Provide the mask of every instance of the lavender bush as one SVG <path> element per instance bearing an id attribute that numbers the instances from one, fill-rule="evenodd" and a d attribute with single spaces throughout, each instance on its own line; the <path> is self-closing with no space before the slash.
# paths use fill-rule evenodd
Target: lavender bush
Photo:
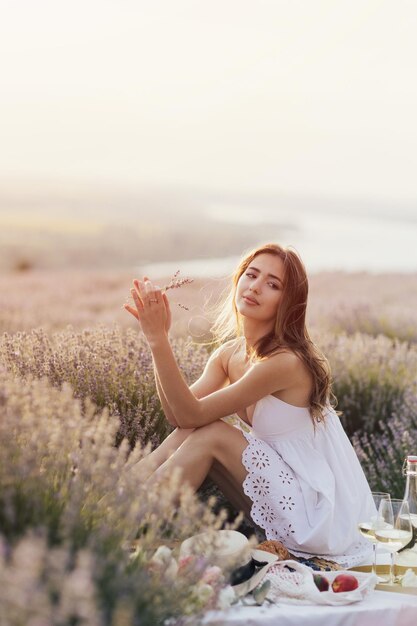
<path id="1" fill-rule="evenodd" d="M 127 441 L 115 448 L 114 438 L 118 428 L 118 418 L 96 408 L 89 400 L 83 408 L 80 400 L 74 398 L 71 387 L 64 383 L 60 389 L 52 387 L 46 378 L 34 379 L 28 376 L 24 380 L 5 372 L 0 372 L 0 551 L 0 597 L 5 623 L 13 625 L 45 623 L 55 626 L 78 624 L 162 624 L 170 616 L 179 624 L 183 615 L 201 611 L 207 603 L 199 594 L 199 573 L 195 572 L 193 587 L 188 579 L 174 578 L 168 585 L 162 572 L 154 572 L 149 565 L 154 552 L 161 543 L 177 542 L 201 530 L 221 528 L 226 514 L 215 516 L 210 507 L 203 504 L 180 482 L 178 474 L 163 477 L 151 490 L 135 471 L 135 464 L 145 452 L 138 444 L 130 455 Z M 133 544 L 136 550 L 133 559 L 130 548 Z"/>
<path id="2" fill-rule="evenodd" d="M 0 327 L 7 331 L 0 341 L 0 504 L 0 616 L 10 626 L 47 624 L 62 626 L 78 624 L 110 626 L 161 624 L 169 617 L 178 626 L 188 614 L 197 624 L 200 611 L 216 600 L 218 591 L 208 590 L 196 569 L 187 579 L 168 579 L 165 572 L 150 567 L 155 550 L 163 543 L 174 548 L 184 538 L 203 529 L 224 527 L 226 513 L 214 514 L 215 503 L 204 494 L 200 500 L 181 486 L 175 474 L 151 490 L 143 487 L 133 465 L 145 453 L 144 446 L 155 447 L 170 431 L 157 398 L 149 349 L 129 318 L 120 310 L 131 276 L 101 274 L 60 276 L 29 272 L 20 275 L 2 276 Z M 342 418 L 373 489 L 382 489 L 401 497 L 405 483 L 400 471 L 405 454 L 416 453 L 417 409 L 417 350 L 413 277 L 323 274 L 313 277 L 310 316 L 316 341 L 330 360 Z M 181 293 L 181 300 L 190 311 L 174 306 L 174 350 L 187 382 L 191 383 L 200 375 L 210 349 L 184 340 L 191 316 L 206 316 L 200 301 L 203 285 L 197 281 Z M 23 307 L 22 293 L 32 294 Z M 214 292 L 224 286 L 212 282 Z M 109 328 L 114 319 L 121 326 Z M 108 326 L 90 327 L 100 321 Z"/>
<path id="3" fill-rule="evenodd" d="M 402 305 L 391 306 L 388 311 L 386 306 L 382 312 L 374 305 L 357 303 L 353 305 L 351 304 L 342 305 L 332 310 L 331 314 L 325 315 L 322 323 L 327 329 L 336 334 L 342 334 L 353 335 L 358 333 L 365 334 L 375 337 L 383 335 L 393 340 L 398 340 L 413 343 L 417 342 L 417 326 L 414 312 L 411 307 L 403 308 Z"/>
<path id="4" fill-rule="evenodd" d="M 334 380 L 334 392 L 338 400 L 338 409 L 342 411 L 341 419 L 348 434 L 352 435 L 357 431 L 364 431 L 371 433 L 379 429 L 379 423 L 388 421 L 392 414 L 400 411 L 407 393 L 417 390 L 417 346 L 390 339 L 384 336 L 373 337 L 357 333 L 353 336 L 341 335 L 324 335 L 318 338 L 318 342 L 330 361 Z"/>
<path id="5" fill-rule="evenodd" d="M 342 272 L 323 272 L 310 276 L 311 296 L 309 306 L 309 319 L 313 327 L 334 334 L 341 334 L 353 335 L 357 333 L 367 334 L 376 337 L 381 334 L 393 339 L 415 343 L 417 339 L 417 319 L 415 313 L 417 305 L 416 274 L 369 274 L 365 272 L 350 273 Z"/>
<path id="6" fill-rule="evenodd" d="M 82 408 L 89 398 L 98 409 L 106 407 L 110 414 L 119 417 L 119 426 L 116 435 L 117 444 L 126 437 L 132 448 L 136 441 L 158 445 L 171 430 L 163 415 L 155 387 L 151 355 L 146 343 L 136 330 L 129 329 L 124 332 L 118 329 L 98 328 L 76 332 L 72 329 L 49 335 L 41 328 L 12 335 L 5 334 L 0 344 L 0 358 L 9 371 L 22 378 L 30 376 L 38 378 L 45 377 L 54 387 L 61 388 L 64 383 L 70 384 L 76 397 L 80 399 Z M 203 348 L 192 346 L 184 340 L 178 339 L 174 342 L 174 350 L 186 379 L 190 384 L 198 377 L 203 368 L 207 356 Z"/>
<path id="7" fill-rule="evenodd" d="M 8 370 L 21 377 L 46 377 L 51 384 L 59 388 L 66 382 L 72 386 L 75 396 L 81 399 L 83 405 L 88 398 L 99 408 L 107 408 L 110 414 L 119 417 L 119 428 L 116 436 L 117 444 L 126 437 L 132 447 L 137 439 L 143 444 L 149 441 L 155 446 L 168 434 L 170 428 L 163 416 L 155 388 L 150 352 L 145 342 L 136 330 L 99 328 L 77 332 L 71 329 L 50 335 L 41 329 L 4 336 L 0 344 L 0 356 Z M 314 338 L 329 358 L 333 372 L 335 392 L 345 428 L 350 435 L 359 430 L 373 431 L 381 421 L 388 420 L 392 413 L 400 409 L 406 391 L 416 389 L 417 346 L 382 336 L 374 337 L 358 334 L 352 336 L 323 334 Z M 190 383 L 197 379 L 203 368 L 208 355 L 206 347 L 181 339 L 174 339 L 173 347 L 186 380 Z"/>
<path id="8" fill-rule="evenodd" d="M 97 626 L 103 624 L 101 612 L 97 603 L 94 579 L 94 557 L 91 551 L 85 550 L 74 556 L 67 546 L 49 548 L 44 537 L 30 532 L 13 546 L 9 545 L 5 539 L 0 536 L 0 598 L 1 612 L 0 623 L 9 626 L 34 625 L 75 624 Z"/>
<path id="9" fill-rule="evenodd" d="M 362 466 L 373 490 L 387 492 L 396 498 L 402 498 L 404 493 L 405 479 L 400 470 L 406 456 L 410 454 L 416 454 L 417 430 L 417 395 L 407 391 L 401 407 L 390 416 L 389 420 L 379 422 L 379 433 L 357 433 L 353 438 L 353 443 Z"/>

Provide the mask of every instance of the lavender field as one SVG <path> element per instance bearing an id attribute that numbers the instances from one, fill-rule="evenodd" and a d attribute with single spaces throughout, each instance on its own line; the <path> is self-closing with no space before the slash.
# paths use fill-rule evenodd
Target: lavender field
<path id="1" fill-rule="evenodd" d="M 220 499 L 215 505 L 209 485 L 196 497 L 179 484 L 177 475 L 156 485 L 154 490 L 144 489 L 133 463 L 167 436 L 171 428 L 165 420 L 155 390 L 150 352 L 131 317 L 122 310 L 133 275 L 125 272 L 30 271 L 0 274 L 0 439 L 0 599 L 11 624 L 79 624 L 116 625 L 139 624 L 161 624 L 169 617 L 179 625 L 187 614 L 197 617 L 207 608 L 224 605 L 225 580 L 218 576 L 214 583 L 202 562 L 182 563 L 182 574 L 174 576 L 151 559 L 159 544 L 175 547 L 182 539 L 202 529 L 239 526 L 243 521 Z M 404 486 L 401 468 L 405 454 L 416 453 L 417 413 L 417 334 L 415 274 L 374 274 L 319 273 L 311 277 L 310 327 L 313 336 L 330 360 L 341 418 L 354 444 L 372 487 L 402 496 Z M 195 279 L 192 284 L 169 293 L 174 316 L 172 342 L 184 375 L 190 383 L 200 375 L 207 357 L 211 309 L 228 285 L 225 280 Z M 152 277 L 165 286 L 171 277 Z M 14 590 L 22 590 L 18 600 Z"/>
<path id="2" fill-rule="evenodd" d="M 226 275 L 244 254 L 271 241 L 298 252 L 311 282 L 307 318 L 311 337 L 329 359 L 341 420 L 372 488 L 400 497 L 404 494 L 403 457 L 417 453 L 417 232 L 416 123 L 417 91 L 409 77 L 417 73 L 416 3 L 371 0 L 290 2 L 286 0 L 207 2 L 161 0 L 149 2 L 23 0 L 5 3 L 0 22 L 0 40 L 5 60 L 2 69 L 0 180 L 0 626 L 192 626 L 202 623 L 208 609 L 228 609 L 234 598 L 227 566 L 221 569 L 204 557 L 179 558 L 181 541 L 205 530 L 238 529 L 256 545 L 264 533 L 235 509 L 208 478 L 195 495 L 176 473 L 146 482 L 137 463 L 169 436 L 172 429 L 162 411 L 155 384 L 151 353 L 135 319 L 124 309 L 133 280 L 146 274 L 159 286 L 166 287 L 177 272 L 193 281 L 168 291 L 172 312 L 171 342 L 185 379 L 191 384 L 199 377 L 213 347 L 211 331 L 215 309 L 231 289 Z"/>

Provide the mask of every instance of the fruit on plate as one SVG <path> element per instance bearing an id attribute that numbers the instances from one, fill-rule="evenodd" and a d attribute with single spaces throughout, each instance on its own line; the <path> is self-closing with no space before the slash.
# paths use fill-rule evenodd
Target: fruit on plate
<path id="1" fill-rule="evenodd" d="M 320 574 L 314 574 L 313 578 L 316 586 L 318 588 L 320 592 L 327 591 L 329 588 L 329 582 L 326 577 Z"/>
<path id="2" fill-rule="evenodd" d="M 359 584 L 357 579 L 353 575 L 349 574 L 340 574 L 333 580 L 332 587 L 333 591 L 337 593 L 342 592 L 351 591 L 358 588 Z"/>

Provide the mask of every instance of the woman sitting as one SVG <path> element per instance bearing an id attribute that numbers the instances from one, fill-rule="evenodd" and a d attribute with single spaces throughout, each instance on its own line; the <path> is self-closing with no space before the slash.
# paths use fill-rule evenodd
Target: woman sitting
<path id="1" fill-rule="evenodd" d="M 137 467 L 144 479 L 151 475 L 180 469 L 184 479 L 196 490 L 209 474 L 235 507 L 244 511 L 265 533 L 267 539 L 279 540 L 294 554 L 301 557 L 322 556 L 349 567 L 364 561 L 371 550 L 370 543 L 361 537 L 357 529 L 358 522 L 368 517 L 367 502 L 370 489 L 355 453 L 331 404 L 331 381 L 328 363 L 310 339 L 305 323 L 308 289 L 308 282 L 304 266 L 295 252 L 272 243 L 254 250 L 243 259 L 235 272 L 229 298 L 215 328 L 223 343 L 212 353 L 200 378 L 189 387 L 181 374 L 168 338 L 171 315 L 167 295 L 145 278 L 143 282 L 135 280 L 132 290 L 135 306 L 124 306 L 138 320 L 153 356 L 158 393 L 167 418 L 176 428 L 157 449 L 138 463 Z M 234 414 L 241 419 L 233 426 L 221 419 Z"/>

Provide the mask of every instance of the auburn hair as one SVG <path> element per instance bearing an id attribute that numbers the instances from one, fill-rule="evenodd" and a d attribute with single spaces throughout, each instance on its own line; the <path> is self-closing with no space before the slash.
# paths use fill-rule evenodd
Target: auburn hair
<path id="1" fill-rule="evenodd" d="M 274 328 L 267 334 L 259 339 L 252 349 L 251 357 L 253 361 L 264 359 L 283 351 L 288 350 L 298 355 L 312 375 L 312 388 L 309 399 L 310 414 L 314 424 L 323 420 L 328 406 L 337 404 L 331 389 L 331 375 L 328 361 L 310 338 L 306 325 L 306 314 L 308 291 L 308 280 L 304 265 L 297 253 L 289 248 L 285 248 L 273 243 L 268 243 L 249 252 L 241 261 L 232 278 L 232 289 L 228 288 L 228 295 L 225 301 L 220 305 L 216 320 L 212 328 L 216 343 L 243 336 L 242 316 L 236 306 L 235 298 L 239 279 L 257 256 L 266 253 L 280 258 L 284 266 L 282 296 L 277 310 Z"/>

